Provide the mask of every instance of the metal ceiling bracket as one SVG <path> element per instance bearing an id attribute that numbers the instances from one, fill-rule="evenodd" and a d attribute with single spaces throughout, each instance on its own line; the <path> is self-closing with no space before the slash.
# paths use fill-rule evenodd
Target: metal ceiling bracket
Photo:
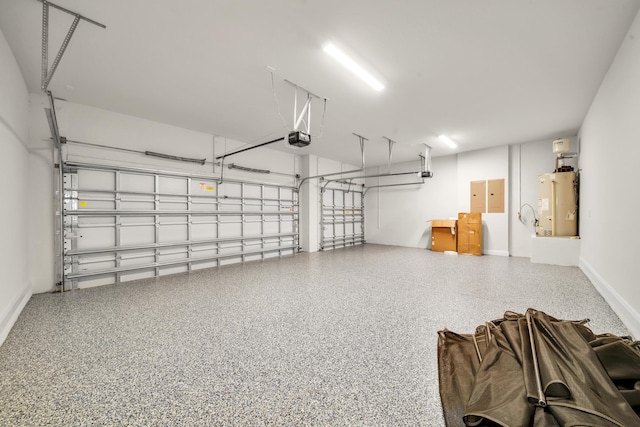
<path id="1" fill-rule="evenodd" d="M 41 89 L 46 91 L 46 81 L 48 73 L 48 28 L 49 6 L 47 2 L 43 0 L 42 25 L 42 59 L 41 82 Z"/>
<path id="2" fill-rule="evenodd" d="M 49 103 L 49 108 L 44 108 L 47 118 L 54 145 L 53 156 L 54 164 L 58 168 L 53 170 L 55 186 L 56 215 L 54 217 L 54 227 L 55 231 L 54 240 L 57 244 L 59 253 L 55 269 L 56 273 L 56 286 L 60 286 L 61 293 L 65 291 L 64 264 L 64 256 L 65 246 L 63 213 L 65 208 L 64 201 L 64 183 L 63 160 L 63 154 L 62 143 L 67 140 L 61 137 L 59 131 L 56 114 L 55 102 L 51 91 L 46 91 Z"/>
<path id="3" fill-rule="evenodd" d="M 357 176 L 348 179 L 362 179 L 378 177 L 400 176 L 407 175 L 419 175 L 422 173 L 419 171 L 411 171 L 407 172 L 385 173 L 372 174 L 372 175 Z M 341 182 L 341 179 L 331 179 L 326 181 L 324 185 L 323 192 L 330 183 Z M 387 186 L 406 185 L 404 184 L 391 184 Z M 367 187 L 370 188 L 377 188 L 378 186 L 373 187 Z M 414 183 L 408 183 L 411 184 L 416 184 Z"/>
<path id="4" fill-rule="evenodd" d="M 431 170 L 431 155 L 432 147 L 426 144 L 422 144 L 425 146 L 425 151 L 424 156 L 421 152 L 419 155 L 421 159 L 421 164 L 423 173 L 424 172 L 430 172 Z"/>
<path id="5" fill-rule="evenodd" d="M 364 141 L 368 141 L 368 139 L 357 134 L 352 133 L 359 138 L 360 142 L 361 154 L 362 160 L 362 164 L 360 169 L 330 173 L 302 178 L 298 186 L 298 192 L 304 183 L 312 179 L 320 179 L 321 182 L 325 177 L 330 176 L 340 175 L 347 174 L 356 173 L 364 171 L 365 167 L 365 162 Z M 353 178 L 359 178 L 358 176 Z"/>
<path id="6" fill-rule="evenodd" d="M 361 153 L 361 167 L 364 171 L 365 167 L 365 160 L 364 145 L 365 141 L 368 141 L 368 139 L 358 134 L 354 133 L 351 133 L 359 138 Z"/>
<path id="7" fill-rule="evenodd" d="M 46 92 L 49 102 L 50 107 L 45 109 L 52 137 L 53 142 L 56 149 L 60 149 L 61 141 L 61 137 L 59 133 L 59 129 L 57 121 L 54 98 L 50 90 Z"/>
<path id="8" fill-rule="evenodd" d="M 306 113 L 306 119 L 304 132 L 308 135 L 311 135 L 311 103 L 314 97 L 320 100 L 324 100 L 326 109 L 326 104 L 327 98 L 323 98 L 300 86 L 294 83 L 289 80 L 285 79 L 285 82 L 293 86 L 294 88 L 294 96 L 293 119 L 293 132 L 297 131 L 304 120 L 305 115 Z M 300 112 L 298 114 L 298 89 L 300 89 L 306 93 L 306 100 Z"/>
<path id="9" fill-rule="evenodd" d="M 390 172 L 390 168 L 392 157 L 393 147 L 396 142 L 385 136 L 382 137 L 388 141 L 389 150 L 388 165 L 388 172 Z"/>
<path id="10" fill-rule="evenodd" d="M 421 162 L 421 174 L 422 178 L 433 178 L 433 173 L 431 170 L 431 155 L 432 147 L 427 144 L 423 144 L 425 147 L 425 154 L 419 154 Z"/>
<path id="11" fill-rule="evenodd" d="M 75 31 L 80 20 L 83 20 L 102 28 L 106 28 L 106 26 L 100 23 L 85 17 L 77 13 L 57 5 L 46 0 L 36 0 L 43 4 L 42 23 L 42 61 L 41 84 L 41 89 L 45 92 L 60 62 Z M 50 70 L 48 62 L 48 50 L 49 8 L 50 6 L 74 16 L 74 20 L 71 25 L 52 64 Z"/>

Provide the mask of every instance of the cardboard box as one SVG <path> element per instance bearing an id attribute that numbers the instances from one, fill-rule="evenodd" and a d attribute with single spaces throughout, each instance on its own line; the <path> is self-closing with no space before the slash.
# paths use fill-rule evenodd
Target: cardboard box
<path id="1" fill-rule="evenodd" d="M 457 251 L 457 220 L 432 220 L 432 251 L 437 251 L 441 252 L 450 251 Z"/>
<path id="2" fill-rule="evenodd" d="M 465 254 L 482 255 L 482 215 L 479 213 L 458 213 L 458 253 Z"/>

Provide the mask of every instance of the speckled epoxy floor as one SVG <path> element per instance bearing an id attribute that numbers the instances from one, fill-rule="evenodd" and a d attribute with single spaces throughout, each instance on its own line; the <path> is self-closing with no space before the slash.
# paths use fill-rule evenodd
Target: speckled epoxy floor
<path id="1" fill-rule="evenodd" d="M 444 327 L 459 332 L 472 332 L 478 324 L 501 316 L 507 310 L 524 312 L 530 306 L 567 320 L 590 318 L 593 331 L 627 334 L 623 325 L 578 268 L 540 265 L 523 258 L 450 256 L 423 250 L 369 244 L 335 251 L 294 256 L 59 294 L 36 295 L 30 300 L 0 351 L 0 426 L 168 425 L 198 426 L 287 425 L 444 426 L 437 388 L 436 332 Z"/>

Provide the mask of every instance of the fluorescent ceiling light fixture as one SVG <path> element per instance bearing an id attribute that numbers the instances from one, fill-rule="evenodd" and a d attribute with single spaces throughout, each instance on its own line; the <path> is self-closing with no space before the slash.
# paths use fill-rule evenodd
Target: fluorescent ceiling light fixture
<path id="1" fill-rule="evenodd" d="M 452 140 L 452 139 L 445 135 L 439 135 L 439 137 L 438 138 L 448 146 L 453 149 L 457 148 L 457 143 Z"/>
<path id="2" fill-rule="evenodd" d="M 377 80 L 352 59 L 332 44 L 328 42 L 323 48 L 324 51 L 349 70 L 369 85 L 376 91 L 380 91 L 384 89 L 384 85 Z"/>

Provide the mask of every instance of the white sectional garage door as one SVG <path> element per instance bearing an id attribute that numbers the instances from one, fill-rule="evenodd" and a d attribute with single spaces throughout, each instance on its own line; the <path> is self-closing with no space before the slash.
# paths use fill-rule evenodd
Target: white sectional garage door
<path id="1" fill-rule="evenodd" d="M 321 250 L 331 249 L 364 243 L 364 198 L 362 190 L 358 189 L 327 188 L 322 189 L 321 226 Z"/>
<path id="2" fill-rule="evenodd" d="M 66 288 L 82 287 L 187 271 L 241 261 L 255 260 L 294 253 L 299 249 L 298 223 L 298 193 L 296 188 L 290 186 L 229 180 L 219 183 L 219 178 L 150 170 L 75 163 L 64 163 L 64 279 Z"/>

